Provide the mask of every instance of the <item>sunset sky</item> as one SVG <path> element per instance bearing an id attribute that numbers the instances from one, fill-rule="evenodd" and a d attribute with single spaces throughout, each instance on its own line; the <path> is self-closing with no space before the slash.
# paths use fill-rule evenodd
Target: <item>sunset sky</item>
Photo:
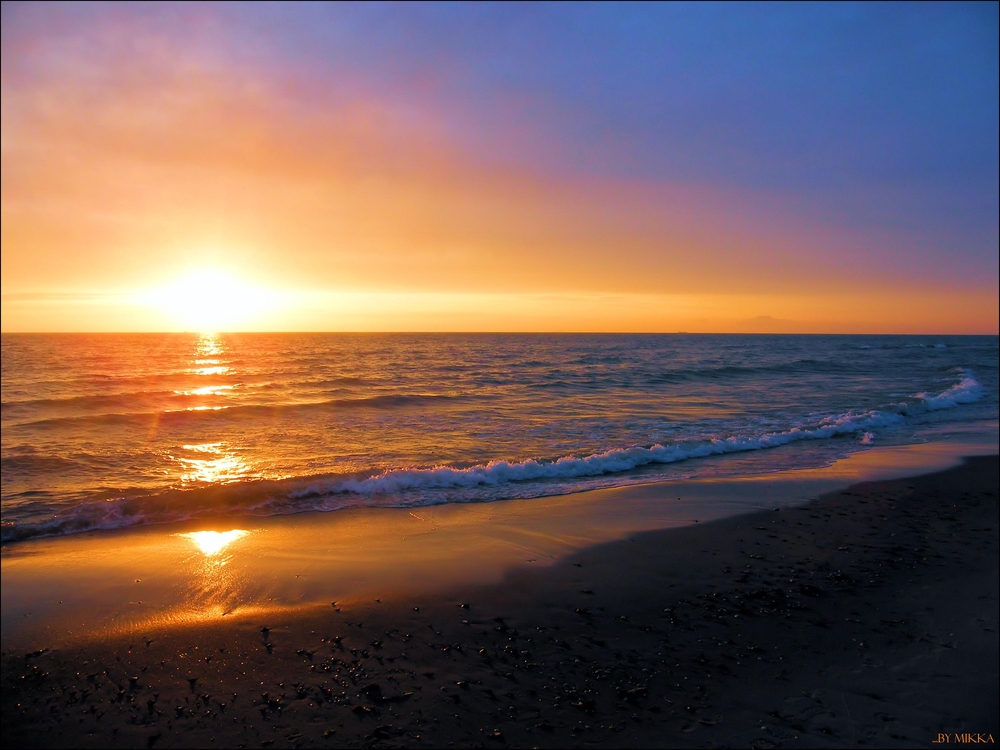
<path id="1" fill-rule="evenodd" d="M 2 321 L 3 331 L 260 330 L 301 331 L 736 331 L 998 333 L 998 265 L 998 5 L 984 4 L 639 5 L 5 4 L 2 21 Z"/>

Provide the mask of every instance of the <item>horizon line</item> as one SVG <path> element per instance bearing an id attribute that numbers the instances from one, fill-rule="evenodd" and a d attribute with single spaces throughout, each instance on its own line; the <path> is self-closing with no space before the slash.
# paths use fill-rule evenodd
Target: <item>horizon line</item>
<path id="1" fill-rule="evenodd" d="M 914 332 L 846 332 L 802 331 L 631 331 L 571 331 L 549 330 L 525 331 L 490 331 L 486 330 L 452 331 L 426 331 L 380 330 L 365 331 L 349 330 L 333 330 L 321 331 L 297 330 L 278 331 L 256 330 L 204 331 L 189 330 L 179 331 L 160 330 L 156 331 L 0 331 L 0 335 L 241 335 L 245 334 L 258 335 L 561 335 L 574 336 L 613 335 L 652 336 L 675 335 L 702 336 L 734 335 L 749 336 L 990 336 L 995 337 L 1000 336 L 1000 331 L 989 333 Z"/>

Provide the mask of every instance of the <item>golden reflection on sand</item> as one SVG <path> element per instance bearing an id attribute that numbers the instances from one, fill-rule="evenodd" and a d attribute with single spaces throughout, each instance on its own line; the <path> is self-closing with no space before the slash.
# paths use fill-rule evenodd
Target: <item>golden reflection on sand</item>
<path id="1" fill-rule="evenodd" d="M 209 530 L 177 534 L 197 549 L 194 569 L 190 569 L 192 574 L 187 583 L 183 605 L 162 613 L 166 621 L 181 622 L 195 620 L 206 620 L 226 616 L 248 604 L 244 565 L 229 565 L 235 558 L 233 545 L 251 533 L 241 528 L 221 532 Z"/>
<path id="2" fill-rule="evenodd" d="M 232 543 L 248 534 L 248 530 L 234 529 L 226 532 L 206 531 L 190 532 L 179 535 L 190 540 L 199 550 L 206 557 L 216 556 Z"/>

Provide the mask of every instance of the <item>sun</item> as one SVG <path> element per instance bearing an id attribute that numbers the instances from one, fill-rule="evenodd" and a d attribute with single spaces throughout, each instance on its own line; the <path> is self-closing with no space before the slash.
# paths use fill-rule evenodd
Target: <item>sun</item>
<path id="1" fill-rule="evenodd" d="M 176 325 L 186 330 L 207 333 L 238 330 L 258 320 L 262 314 L 275 307 L 278 301 L 275 292 L 254 285 L 233 274 L 215 269 L 199 269 L 190 272 L 167 285 L 146 294 L 147 301 L 168 315 Z"/>

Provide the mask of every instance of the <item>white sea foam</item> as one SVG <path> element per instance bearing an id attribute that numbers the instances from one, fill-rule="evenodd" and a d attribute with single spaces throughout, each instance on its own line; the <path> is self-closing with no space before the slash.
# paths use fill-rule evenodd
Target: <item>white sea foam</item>
<path id="1" fill-rule="evenodd" d="M 971 403 L 980 399 L 984 393 L 983 387 L 975 378 L 971 371 L 963 369 L 961 372 L 963 376 L 961 381 L 940 394 L 933 396 L 923 393 L 918 396 L 922 400 L 927 411 L 933 411 L 950 408 L 963 404 Z"/>
<path id="2" fill-rule="evenodd" d="M 628 471 L 651 464 L 667 464 L 694 458 L 772 448 L 804 440 L 828 439 L 840 435 L 862 433 L 862 443 L 868 445 L 874 440 L 873 428 L 884 428 L 899 424 L 909 415 L 923 411 L 934 411 L 973 402 L 982 397 L 983 388 L 969 370 L 961 370 L 962 380 L 937 396 L 919 394 L 911 401 L 891 405 L 882 409 L 859 412 L 852 411 L 819 419 L 811 425 L 782 431 L 745 436 L 733 436 L 694 443 L 619 448 L 583 457 L 567 456 L 551 461 L 531 459 L 519 462 L 497 461 L 461 469 L 445 467 L 392 470 L 367 478 L 316 483 L 288 494 L 292 498 L 304 498 L 345 493 L 369 495 L 396 493 L 409 490 L 444 489 L 496 485 L 517 481 L 583 478 Z"/>

